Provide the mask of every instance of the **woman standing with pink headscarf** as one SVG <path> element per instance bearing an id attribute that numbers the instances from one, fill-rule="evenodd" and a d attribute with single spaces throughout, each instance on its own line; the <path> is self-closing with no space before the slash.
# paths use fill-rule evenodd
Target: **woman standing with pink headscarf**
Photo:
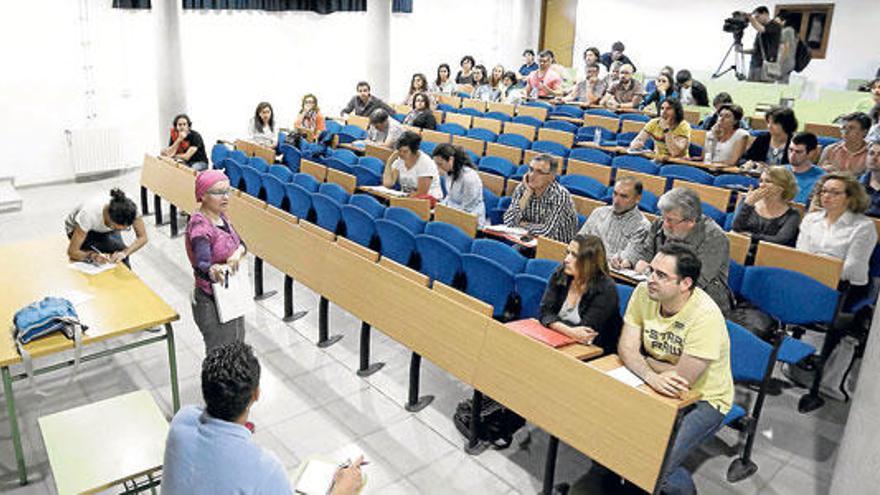
<path id="1" fill-rule="evenodd" d="M 246 253 L 246 248 L 225 215 L 229 203 L 230 183 L 225 174 L 219 170 L 205 170 L 197 176 L 195 186 L 195 195 L 200 207 L 190 218 L 186 231 L 185 244 L 188 257 L 193 267 L 196 285 L 192 299 L 193 317 L 203 337 L 207 354 L 213 349 L 235 341 L 244 341 L 244 318 L 240 317 L 225 323 L 220 323 L 213 294 L 212 282 L 222 281 L 227 272 L 235 273 Z"/>

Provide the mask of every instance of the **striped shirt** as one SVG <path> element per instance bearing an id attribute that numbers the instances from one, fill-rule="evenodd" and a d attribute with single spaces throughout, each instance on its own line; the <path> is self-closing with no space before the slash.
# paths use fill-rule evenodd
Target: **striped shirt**
<path id="1" fill-rule="evenodd" d="M 591 234 L 599 237 L 603 242 L 608 257 L 622 253 L 630 243 L 642 243 L 650 227 L 650 223 L 636 207 L 622 214 L 615 214 L 611 205 L 598 208 L 592 212 L 579 232 L 581 234 Z"/>
<path id="2" fill-rule="evenodd" d="M 541 235 L 559 241 L 567 243 L 573 238 L 576 233 L 578 218 L 570 192 L 555 181 L 539 196 L 532 196 L 525 209 L 521 209 L 519 204 L 526 187 L 524 183 L 519 184 L 512 195 L 510 206 L 505 213 L 503 218 L 505 225 L 515 227 L 523 227 L 532 235 L 537 236 Z"/>

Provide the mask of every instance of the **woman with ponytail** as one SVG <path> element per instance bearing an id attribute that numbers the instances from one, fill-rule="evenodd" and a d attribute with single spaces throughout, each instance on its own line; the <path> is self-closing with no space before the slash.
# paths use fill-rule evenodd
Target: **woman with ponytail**
<path id="1" fill-rule="evenodd" d="M 128 257 L 146 244 L 148 240 L 145 227 L 141 217 L 137 216 L 137 206 L 121 189 L 115 188 L 110 191 L 109 203 L 106 196 L 97 197 L 75 208 L 65 219 L 65 228 L 69 241 L 67 254 L 72 261 L 86 261 L 99 264 L 123 262 L 129 266 Z M 126 245 L 121 235 L 122 231 L 133 230 L 137 238 L 130 245 Z"/>

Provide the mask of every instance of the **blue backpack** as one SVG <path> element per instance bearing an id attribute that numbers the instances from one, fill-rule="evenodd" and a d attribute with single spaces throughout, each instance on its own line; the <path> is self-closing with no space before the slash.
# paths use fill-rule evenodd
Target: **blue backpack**
<path id="1" fill-rule="evenodd" d="M 43 395 L 37 388 L 34 382 L 33 364 L 30 354 L 24 349 L 24 345 L 38 338 L 57 332 L 61 332 L 69 339 L 74 340 L 74 370 L 70 380 L 74 378 L 78 369 L 82 346 L 82 332 L 86 327 L 82 325 L 72 303 L 65 298 L 53 297 L 46 297 L 40 301 L 32 303 L 17 311 L 13 318 L 14 327 L 13 332 L 13 337 L 22 359 L 25 370 L 33 387 L 39 394 Z"/>

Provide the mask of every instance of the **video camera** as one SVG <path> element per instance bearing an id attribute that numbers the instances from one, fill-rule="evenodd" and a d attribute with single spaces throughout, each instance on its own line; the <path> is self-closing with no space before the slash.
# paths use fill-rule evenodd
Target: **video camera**
<path id="1" fill-rule="evenodd" d="M 742 38 L 745 29 L 749 24 L 749 14 L 739 11 L 734 11 L 729 18 L 724 19 L 723 30 L 725 32 L 733 33 L 734 37 L 738 39 Z"/>

